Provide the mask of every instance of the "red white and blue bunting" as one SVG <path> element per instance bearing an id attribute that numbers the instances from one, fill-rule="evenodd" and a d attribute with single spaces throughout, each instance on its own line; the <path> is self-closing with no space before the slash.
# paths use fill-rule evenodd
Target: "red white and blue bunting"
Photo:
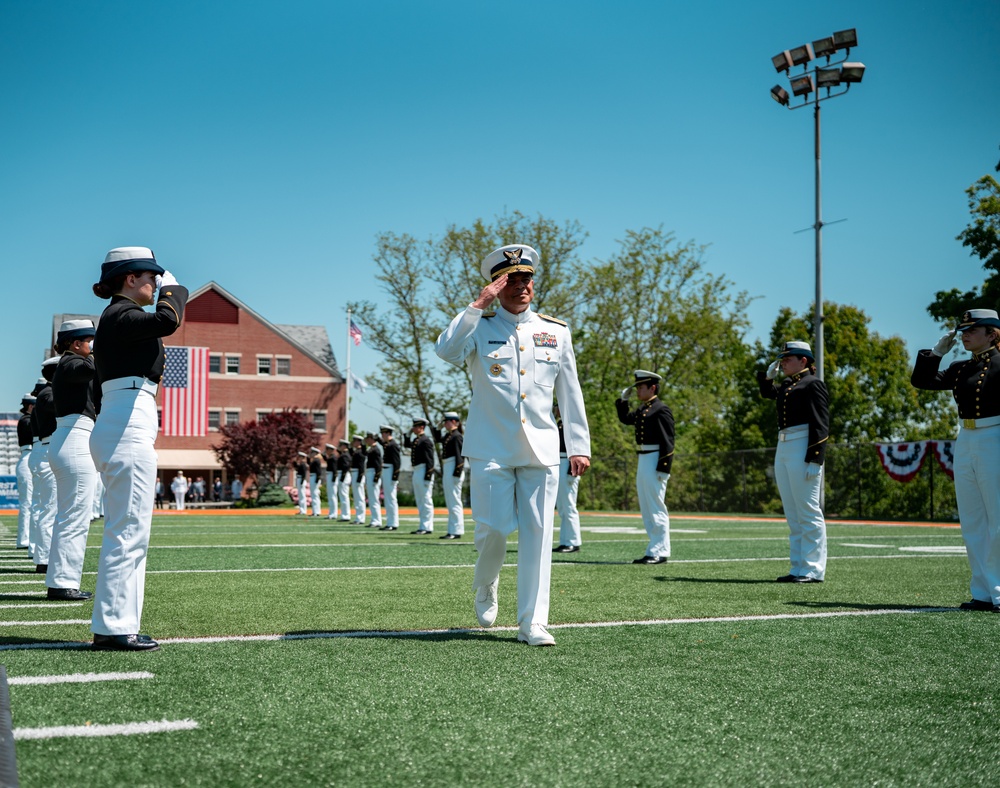
<path id="1" fill-rule="evenodd" d="M 951 440 L 945 441 L 933 441 L 935 456 L 942 470 L 947 474 L 950 479 L 954 480 L 954 445 L 955 441 Z"/>
<path id="2" fill-rule="evenodd" d="M 877 443 L 875 445 L 883 467 L 890 477 L 901 482 L 909 482 L 918 474 L 921 469 L 931 441 L 919 441 L 915 442 L 889 444 Z"/>

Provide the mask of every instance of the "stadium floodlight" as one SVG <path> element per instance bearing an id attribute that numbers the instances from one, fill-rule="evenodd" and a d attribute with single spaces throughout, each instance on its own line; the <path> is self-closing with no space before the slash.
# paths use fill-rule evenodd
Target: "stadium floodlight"
<path id="1" fill-rule="evenodd" d="M 785 89 L 778 85 L 776 85 L 771 90 L 771 97 L 780 104 L 786 106 L 789 104 L 789 93 Z"/>
<path id="2" fill-rule="evenodd" d="M 848 49 L 857 46 L 858 40 L 855 28 L 845 30 L 835 32 L 832 37 L 837 50 Z"/>
<path id="3" fill-rule="evenodd" d="M 838 50 L 832 36 L 817 40 L 812 42 L 813 51 L 816 58 L 826 56 L 828 60 L 832 54 Z"/>
<path id="4" fill-rule="evenodd" d="M 840 66 L 833 68 L 820 68 L 816 69 L 816 82 L 817 88 L 831 88 L 840 84 L 842 79 Z"/>
<path id="5" fill-rule="evenodd" d="M 841 81 L 848 83 L 861 83 L 865 72 L 865 64 L 858 62 L 845 62 L 841 69 Z"/>
<path id="6" fill-rule="evenodd" d="M 814 79 L 812 74 L 807 74 L 796 78 L 791 81 L 791 86 L 793 95 L 798 96 L 807 96 L 815 91 Z"/>
<path id="7" fill-rule="evenodd" d="M 801 65 L 810 62 L 815 58 L 811 44 L 805 44 L 788 51 L 791 61 L 793 65 Z"/>
<path id="8" fill-rule="evenodd" d="M 788 71 L 792 65 L 791 57 L 788 50 L 785 50 L 772 58 L 772 62 L 777 72 Z"/>

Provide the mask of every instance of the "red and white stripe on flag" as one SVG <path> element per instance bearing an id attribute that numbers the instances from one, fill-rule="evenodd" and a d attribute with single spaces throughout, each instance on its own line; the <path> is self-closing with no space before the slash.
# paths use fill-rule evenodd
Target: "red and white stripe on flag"
<path id="1" fill-rule="evenodd" d="M 162 427 L 164 436 L 189 436 L 204 437 L 207 433 L 208 393 L 208 347 L 166 346 L 165 351 L 165 366 L 161 386 L 163 394 L 163 412 Z"/>

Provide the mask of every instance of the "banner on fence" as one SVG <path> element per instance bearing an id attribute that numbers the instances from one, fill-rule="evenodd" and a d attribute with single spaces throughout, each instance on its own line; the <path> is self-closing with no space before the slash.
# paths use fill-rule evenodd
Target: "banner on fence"
<path id="1" fill-rule="evenodd" d="M 909 482 L 918 474 L 921 469 L 929 447 L 932 441 L 918 441 L 914 442 L 887 444 L 883 443 L 875 443 L 877 452 L 883 467 L 890 477 L 901 482 Z"/>
<path id="2" fill-rule="evenodd" d="M 941 468 L 950 479 L 954 480 L 954 440 L 948 440 L 946 441 L 933 441 L 935 456 Z"/>

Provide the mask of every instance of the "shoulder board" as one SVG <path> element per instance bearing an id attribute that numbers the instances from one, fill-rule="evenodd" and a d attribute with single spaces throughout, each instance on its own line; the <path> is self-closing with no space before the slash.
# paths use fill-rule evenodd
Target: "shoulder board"
<path id="1" fill-rule="evenodd" d="M 496 312 L 486 312 L 480 317 L 483 319 L 488 319 L 492 318 L 496 316 Z"/>
<path id="2" fill-rule="evenodd" d="M 550 322 L 558 324 L 562 326 L 567 326 L 568 324 L 566 322 L 554 317 L 542 314 L 537 315 L 542 319 Z"/>

